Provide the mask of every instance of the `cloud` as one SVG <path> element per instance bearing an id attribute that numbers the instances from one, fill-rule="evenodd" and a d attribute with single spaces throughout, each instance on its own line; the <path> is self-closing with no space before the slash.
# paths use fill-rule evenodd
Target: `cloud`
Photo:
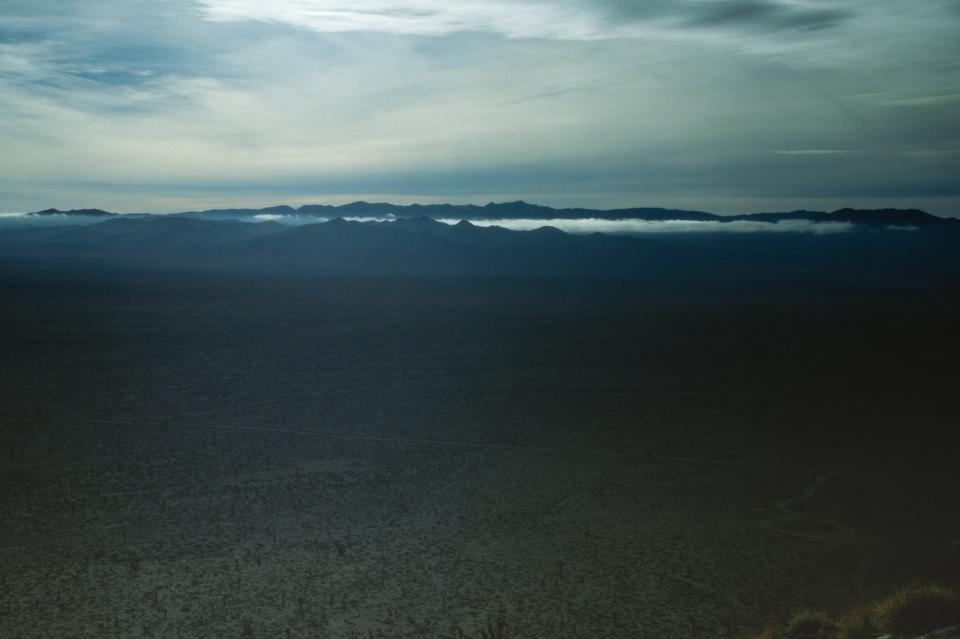
<path id="1" fill-rule="evenodd" d="M 569 234 L 580 235 L 599 233 L 610 235 L 640 235 L 670 233 L 794 233 L 824 235 L 849 232 L 856 228 L 852 223 L 840 222 L 815 222 L 804 220 L 785 220 L 776 223 L 744 220 L 727 222 L 674 220 L 654 221 L 639 219 L 623 219 L 615 220 L 596 218 L 519 219 L 468 219 L 472 225 L 482 227 L 498 227 L 518 231 L 530 231 L 545 227 L 553 227 Z M 255 221 L 274 221 L 289 225 L 300 225 L 326 222 L 332 218 L 296 215 L 282 215 L 264 214 L 253 216 Z M 360 216 L 352 216 L 343 218 L 348 221 L 371 223 L 387 223 L 397 221 L 395 216 L 374 217 Z M 438 218 L 440 222 L 450 225 L 460 223 L 461 218 Z M 915 227 L 889 227 L 893 230 L 915 230 Z"/>
<path id="2" fill-rule="evenodd" d="M 253 20 L 279 22 L 324 33 L 371 32 L 411 35 L 439 36 L 468 31 L 490 32 L 513 38 L 591 39 L 604 37 L 603 26 L 592 12 L 554 2 L 507 2 L 503 0 L 471 1 L 451 3 L 439 0 L 356 0 L 348 3 L 336 0 L 277 0 L 268 3 L 255 0 L 201 0 L 207 19 L 222 22 Z"/>
<path id="3" fill-rule="evenodd" d="M 886 230 L 895 231 L 911 232 L 920 230 L 920 228 L 916 226 L 906 225 L 888 225 L 884 227 Z"/>
<path id="4" fill-rule="evenodd" d="M 93 216 L 54 214 L 50 215 L 31 215 L 21 212 L 12 212 L 8 213 L 0 213 L 0 230 L 7 230 L 19 228 L 27 228 L 61 226 L 73 226 L 88 225 L 101 222 L 103 218 Z"/>
<path id="5" fill-rule="evenodd" d="M 134 211 L 190 209 L 198 203 L 325 202 L 390 197 L 435 202 L 529 199 L 561 206 L 665 205 L 731 212 L 804 206 L 820 197 L 839 207 L 890 197 L 890 205 L 910 206 L 923 195 L 943 197 L 936 210 L 951 214 L 959 161 L 960 121 L 955 117 L 960 53 L 956 4 L 935 0 L 909 6 L 889 0 L 732 0 L 601 0 L 359 0 L 351 4 L 329 0 L 171 0 L 161 3 L 142 0 L 8 0 L 0 30 L 0 207 L 11 210 L 88 206 Z"/>
<path id="6" fill-rule="evenodd" d="M 324 223 L 329 221 L 333 218 L 326 216 L 307 215 L 297 214 L 258 214 L 251 217 L 236 217 L 240 221 L 257 222 L 274 221 L 289 226 L 301 226 L 311 224 Z M 346 216 L 342 218 L 347 221 L 366 222 L 391 222 L 396 221 L 397 217 L 389 213 L 388 215 L 375 217 L 359 216 Z"/>
<path id="7" fill-rule="evenodd" d="M 349 3 L 338 0 L 201 0 L 207 19 L 225 22 L 249 20 L 283 23 L 323 33 L 335 33 L 363 31 L 407 35 L 439 36 L 468 31 L 494 33 L 507 38 L 537 38 L 567 40 L 589 40 L 630 37 L 648 37 L 688 28 L 737 27 L 756 32 L 796 30 L 811 31 L 836 26 L 853 16 L 854 11 L 839 8 L 825 9 L 816 4 L 770 0 L 654 0 L 647 2 L 578 2 L 559 0 L 475 0 L 453 3 L 442 0 L 355 0 Z"/>
<path id="8" fill-rule="evenodd" d="M 785 220 L 776 223 L 744 220 L 727 222 L 674 220 L 654 221 L 639 219 L 564 218 L 550 219 L 474 219 L 468 220 L 472 225 L 483 227 L 498 227 L 516 231 L 530 231 L 545 227 L 552 227 L 573 235 L 603 234 L 625 236 L 672 233 L 792 233 L 826 235 L 849 232 L 855 229 L 855 225 L 844 222 L 815 222 L 804 220 Z M 101 218 L 81 216 L 61 215 L 34 216 L 21 213 L 0 213 L 0 230 L 20 226 L 50 226 L 90 224 L 100 222 Z M 233 219 L 251 223 L 274 222 L 290 226 L 299 226 L 328 222 L 333 218 L 326 216 L 263 213 L 252 216 L 237 216 Z M 345 216 L 344 220 L 365 223 L 391 223 L 398 220 L 394 215 L 380 216 Z M 460 222 L 461 218 L 438 218 L 439 222 L 454 225 Z M 889 230 L 912 231 L 918 228 L 909 226 L 888 226 Z"/>
<path id="9" fill-rule="evenodd" d="M 788 220 L 775 223 L 752 221 L 736 221 L 726 222 L 677 220 L 653 221 L 638 219 L 611 220 L 595 218 L 581 218 L 579 219 L 503 219 L 469 220 L 472 225 L 487 227 L 495 226 L 517 231 L 529 231 L 548 226 L 572 234 L 585 234 L 600 233 L 614 235 L 639 235 L 663 233 L 782 233 L 831 234 L 847 232 L 853 230 L 854 224 L 838 222 L 814 222 L 803 220 Z M 457 224 L 460 219 L 440 219 L 439 221 L 449 224 Z"/>
<path id="10" fill-rule="evenodd" d="M 779 155 L 810 156 L 820 156 L 839 155 L 851 153 L 855 153 L 856 151 L 845 150 L 841 149 L 796 149 L 792 150 L 778 150 L 774 152 Z"/>
<path id="11" fill-rule="evenodd" d="M 929 159 L 940 160 L 960 158 L 960 149 L 947 149 L 943 150 L 931 149 L 930 150 L 918 151 L 906 151 L 904 155 L 909 158 L 918 159 Z"/>
<path id="12" fill-rule="evenodd" d="M 703 2 L 695 4 L 687 21 L 690 25 L 700 27 L 733 26 L 741 26 L 760 31 L 779 31 L 790 30 L 813 31 L 837 26 L 855 16 L 855 12 L 848 9 L 825 9 L 818 6 L 796 3 L 775 2 L 770 0 L 727 0 L 715 2 Z"/>
<path id="13" fill-rule="evenodd" d="M 902 98 L 894 98 L 879 103 L 887 106 L 904 107 L 919 107 L 936 106 L 960 102 L 960 94 L 952 94 L 950 95 L 920 96 L 914 96 Z"/>
<path id="14" fill-rule="evenodd" d="M 785 220 L 774 223 L 761 221 L 737 220 L 729 222 L 711 221 L 620 219 L 582 218 L 530 219 L 519 218 L 515 219 L 474 219 L 466 220 L 472 225 L 482 227 L 498 227 L 516 231 L 530 231 L 546 227 L 551 227 L 573 235 L 585 235 L 597 233 L 625 236 L 670 233 L 792 233 L 826 235 L 849 232 L 855 229 L 855 224 L 844 222 L 816 222 L 805 220 Z M 259 214 L 249 218 L 237 218 L 242 220 L 255 222 L 272 221 L 294 226 L 327 222 L 333 218 L 303 215 Z M 392 215 L 378 217 L 362 216 L 349 216 L 342 218 L 348 221 L 367 223 L 390 223 L 399 219 Z M 461 218 L 438 218 L 437 221 L 450 225 L 461 223 Z M 917 230 L 916 227 L 890 226 L 890 230 Z"/>

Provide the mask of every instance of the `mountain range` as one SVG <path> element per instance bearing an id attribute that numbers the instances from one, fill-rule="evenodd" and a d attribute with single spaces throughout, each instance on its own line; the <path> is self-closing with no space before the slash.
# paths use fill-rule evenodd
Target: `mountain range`
<path id="1" fill-rule="evenodd" d="M 640 283 L 661 287 L 724 286 L 748 290 L 755 287 L 879 286 L 906 289 L 956 288 L 960 278 L 960 220 L 939 218 L 917 210 L 841 210 L 830 213 L 803 211 L 723 217 L 703 212 L 633 209 L 610 212 L 570 209 L 557 210 L 521 203 L 475 206 L 435 205 L 423 206 L 356 203 L 338 207 L 317 207 L 214 210 L 165 215 L 115 214 L 95 209 L 38 211 L 27 217 L 87 220 L 82 224 L 0 225 L 0 260 L 96 260 L 101 262 L 224 268 L 265 269 L 288 274 L 318 272 L 421 273 L 515 277 L 539 276 Z M 480 224 L 478 220 L 537 215 L 547 221 L 574 212 L 579 216 L 617 215 L 656 222 L 681 219 L 685 224 L 704 223 L 709 232 L 662 232 L 622 235 L 565 233 L 550 226 L 521 231 Z M 273 216 L 310 215 L 312 223 L 282 224 Z M 759 229 L 787 227 L 800 221 L 804 232 L 755 232 Z M 731 222 L 748 223 L 749 232 L 719 231 L 736 227 Z M 808 231 L 816 227 L 840 228 L 826 233 Z"/>
<path id="2" fill-rule="evenodd" d="M 299 217 L 332 219 L 337 217 L 352 218 L 415 218 L 481 220 L 519 219 L 540 220 L 571 220 L 578 219 L 719 222 L 723 223 L 749 221 L 775 223 L 783 221 L 840 222 L 872 226 L 914 226 L 918 227 L 960 225 L 960 219 L 938 217 L 917 209 L 862 209 L 844 208 L 830 212 L 804 210 L 725 215 L 701 211 L 644 207 L 605 210 L 581 208 L 568 208 L 558 209 L 520 201 L 503 203 L 489 203 L 485 205 L 421 204 L 402 205 L 358 201 L 342 205 L 326 205 L 308 204 L 296 208 L 284 205 L 256 209 L 252 208 L 212 209 L 174 213 L 173 216 L 212 220 Z M 31 216 L 47 216 L 56 215 L 105 217 L 117 214 L 98 209 L 81 209 L 61 211 L 54 208 L 27 214 Z"/>

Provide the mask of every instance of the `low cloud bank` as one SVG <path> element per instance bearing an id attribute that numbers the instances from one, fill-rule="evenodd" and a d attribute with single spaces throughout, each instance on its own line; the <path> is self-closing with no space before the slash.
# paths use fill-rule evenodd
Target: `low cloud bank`
<path id="1" fill-rule="evenodd" d="M 242 221 L 262 222 L 272 221 L 291 226 L 300 226 L 310 224 L 325 223 L 335 218 L 329 217 L 302 215 L 268 214 L 258 214 L 250 218 L 237 218 Z M 364 222 L 391 222 L 397 219 L 395 215 L 388 215 L 380 217 L 369 217 L 347 216 L 341 218 L 347 221 Z"/>
<path id="2" fill-rule="evenodd" d="M 601 233 L 615 235 L 635 235 L 657 233 L 688 233 L 693 232 L 724 233 L 786 232 L 791 233 L 828 234 L 848 232 L 854 229 L 854 224 L 845 222 L 816 222 L 805 220 L 786 220 L 775 223 L 756 221 L 733 221 L 729 222 L 673 220 L 657 221 L 634 219 L 612 220 L 597 218 L 581 218 L 577 219 L 503 219 L 469 220 L 470 223 L 479 226 L 497 226 L 508 229 L 529 231 L 546 226 L 550 226 L 571 234 L 584 234 Z M 449 224 L 459 223 L 459 219 L 446 218 L 439 221 Z"/>
<path id="3" fill-rule="evenodd" d="M 529 231 L 547 226 L 556 228 L 567 233 L 581 235 L 600 233 L 612 235 L 637 235 L 657 233 L 753 233 L 760 232 L 783 233 L 830 234 L 852 231 L 856 225 L 846 222 L 816 222 L 805 220 L 786 220 L 775 223 L 759 221 L 733 221 L 729 222 L 673 220 L 655 221 L 639 219 L 613 220 L 598 218 L 556 219 L 501 219 L 471 219 L 466 221 L 476 226 L 485 227 L 495 226 L 518 231 Z M 272 221 L 295 226 L 326 222 L 334 218 L 323 217 L 274 214 L 262 214 L 254 216 L 253 221 Z M 344 220 L 356 222 L 393 222 L 399 218 L 389 215 L 380 217 L 356 216 L 345 216 Z M 438 218 L 437 221 L 453 226 L 460 222 L 461 218 Z"/>
<path id="4" fill-rule="evenodd" d="M 80 215 L 57 214 L 35 215 L 23 212 L 5 212 L 0 214 L 0 229 L 35 227 L 46 227 L 72 225 L 88 225 L 103 221 L 104 217 Z"/>
<path id="5" fill-rule="evenodd" d="M 581 218 L 569 219 L 497 218 L 493 219 L 468 219 L 469 224 L 481 227 L 498 227 L 518 231 L 530 231 L 545 227 L 552 227 L 569 234 L 584 235 L 598 233 L 621 236 L 675 233 L 795 233 L 821 235 L 851 232 L 857 228 L 857 224 L 850 222 L 817 222 L 810 220 L 783 220 L 776 222 L 749 220 L 719 221 L 667 220 Z M 40 215 L 12 212 L 0 214 L 0 229 L 73 225 L 89 225 L 104 221 L 104 217 L 98 216 L 59 214 Z M 299 226 L 329 222 L 337 217 L 278 213 L 260 213 L 255 215 L 228 215 L 200 219 L 231 220 L 253 223 L 273 222 L 289 226 Z M 345 221 L 365 223 L 390 223 L 403 219 L 390 214 L 383 216 L 343 216 Z M 919 227 L 904 225 L 886 225 L 884 229 L 892 231 L 918 231 Z M 451 225 L 461 222 L 462 218 L 436 218 L 438 222 Z"/>

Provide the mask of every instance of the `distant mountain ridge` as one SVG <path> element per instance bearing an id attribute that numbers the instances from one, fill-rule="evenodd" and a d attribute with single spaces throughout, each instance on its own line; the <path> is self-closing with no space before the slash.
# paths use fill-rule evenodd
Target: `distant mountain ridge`
<path id="1" fill-rule="evenodd" d="M 803 220 L 815 222 L 842 222 L 875 226 L 924 226 L 946 224 L 957 224 L 960 220 L 953 218 L 942 218 L 917 209 L 860 209 L 845 208 L 830 212 L 800 210 L 791 212 L 746 214 L 723 217 L 721 221 L 762 221 L 775 222 L 789 220 Z"/>
<path id="2" fill-rule="evenodd" d="M 744 291 L 760 285 L 781 290 L 792 287 L 890 286 L 922 290 L 938 287 L 952 291 L 960 280 L 958 253 L 960 224 L 918 211 L 873 211 L 843 210 L 832 213 L 798 212 L 737 217 L 756 221 L 745 230 L 685 232 L 691 221 L 660 232 L 620 235 L 595 232 L 569 233 L 548 225 L 555 209 L 514 204 L 479 207 L 436 205 L 383 208 L 392 205 L 360 204 L 324 208 L 307 223 L 283 224 L 271 217 L 291 214 L 286 208 L 248 210 L 242 216 L 224 209 L 211 214 L 125 215 L 71 213 L 86 217 L 89 223 L 0 226 L 0 259 L 81 259 L 144 263 L 156 267 L 178 264 L 212 268 L 259 268 L 278 273 L 347 272 L 371 274 L 421 273 L 513 278 L 530 276 L 616 282 L 638 282 L 660 288 L 722 286 Z M 495 220 L 508 212 L 544 215 L 541 227 L 523 231 L 467 221 L 464 214 L 484 212 Z M 822 234 L 809 232 L 755 232 L 757 226 L 796 219 L 845 222 L 848 226 Z M 652 220 L 677 220 L 675 211 L 645 210 Z M 903 226 L 924 230 L 905 232 L 887 229 Z M 458 224 L 446 223 L 432 217 L 462 219 Z M 254 224 L 243 216 L 267 216 Z M 301 207 L 292 211 L 317 211 L 317 207 Z M 705 221 L 721 227 L 712 216 Z"/>
<path id="3" fill-rule="evenodd" d="M 29 216 L 51 216 L 55 215 L 74 216 L 105 217 L 118 215 L 118 214 L 99 209 L 76 209 L 63 211 L 55 208 L 51 208 L 40 211 L 33 212 L 26 214 Z"/>
<path id="4" fill-rule="evenodd" d="M 384 202 L 358 201 L 341 205 L 308 204 L 296 208 L 284 205 L 255 209 L 247 208 L 213 209 L 181 212 L 173 215 L 213 219 L 231 217 L 253 217 L 261 215 L 292 215 L 326 217 L 383 217 L 412 218 L 416 217 L 472 219 L 570 219 L 594 217 L 604 219 L 697 220 L 701 221 L 722 220 L 725 216 L 699 211 L 656 208 L 638 208 L 607 210 L 576 208 L 559 209 L 520 201 L 500 203 L 489 203 L 485 205 L 421 204 L 400 205 Z"/>
<path id="5" fill-rule="evenodd" d="M 214 220 L 242 219 L 271 216 L 318 217 L 330 219 L 340 217 L 401 218 L 429 217 L 435 219 L 489 220 L 494 219 L 582 219 L 715 222 L 750 221 L 776 223 L 782 221 L 840 222 L 871 226 L 911 226 L 922 227 L 960 224 L 960 219 L 939 217 L 918 209 L 862 209 L 844 208 L 832 212 L 804 210 L 724 215 L 704 211 L 650 207 L 640 207 L 616 209 L 555 208 L 520 201 L 491 203 L 482 206 L 470 204 L 417 204 L 401 205 L 384 202 L 358 201 L 341 205 L 309 204 L 296 207 L 281 205 L 262 208 L 234 208 L 195 210 L 169 214 L 178 217 Z M 33 216 L 55 215 L 104 217 L 118 215 L 101 209 L 78 209 L 66 211 L 48 209 L 27 214 Z"/>

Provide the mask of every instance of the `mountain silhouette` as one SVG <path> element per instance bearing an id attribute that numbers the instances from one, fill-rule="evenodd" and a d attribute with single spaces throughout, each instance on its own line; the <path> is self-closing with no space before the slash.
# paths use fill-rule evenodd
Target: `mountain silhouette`
<path id="1" fill-rule="evenodd" d="M 28 213 L 29 216 L 50 216 L 55 215 L 78 216 L 105 217 L 117 215 L 101 209 L 77 209 L 64 211 L 53 208 L 44 210 Z"/>
<path id="2" fill-rule="evenodd" d="M 273 221 L 249 222 L 249 209 L 221 209 L 211 218 L 188 215 L 103 215 L 103 220 L 88 224 L 14 228 L 0 231 L 0 256 L 57 258 L 72 257 L 163 263 L 218 264 L 284 271 L 346 271 L 350 272 L 464 274 L 511 277 L 542 276 L 642 282 L 651 287 L 724 286 L 745 291 L 761 286 L 769 288 L 859 286 L 883 286 L 918 290 L 960 282 L 960 261 L 956 260 L 959 224 L 918 211 L 867 211 L 846 209 L 831 213 L 801 211 L 753 216 L 772 225 L 784 220 L 843 221 L 863 230 L 829 234 L 799 233 L 660 233 L 629 236 L 568 234 L 546 225 L 534 231 L 517 231 L 463 220 L 453 225 L 426 216 L 397 216 L 393 221 L 355 221 L 336 216 L 326 221 L 290 226 Z M 493 210 L 496 215 L 552 215 L 553 209 L 517 202 L 469 209 Z M 325 212 L 354 213 L 350 217 L 387 217 L 386 205 L 356 203 L 348 207 L 325 207 Z M 392 210 L 422 213 L 465 209 L 458 205 L 401 206 Z M 673 214 L 663 209 L 640 209 L 658 217 Z M 916 232 L 887 231 L 890 226 L 917 228 Z M 276 215 L 288 214 L 287 208 L 272 207 Z"/>
<path id="3" fill-rule="evenodd" d="M 960 224 L 960 220 L 953 218 L 941 218 L 916 209 L 891 209 L 867 210 L 846 208 L 831 212 L 804 210 L 727 215 L 693 210 L 640 207 L 604 210 L 584 208 L 555 208 L 519 201 L 483 205 L 429 204 L 400 205 L 383 202 L 358 201 L 341 205 L 326 205 L 310 204 L 297 207 L 282 205 L 258 209 L 248 208 L 215 209 L 177 213 L 172 215 L 200 219 L 222 220 L 233 219 L 249 219 L 265 215 L 276 215 L 282 218 L 321 218 L 325 220 L 338 217 L 351 218 L 419 218 L 481 220 L 514 219 L 584 219 L 589 218 L 611 220 L 730 222 L 745 221 L 776 223 L 783 221 L 844 222 L 877 228 L 885 226 L 938 227 Z"/>

